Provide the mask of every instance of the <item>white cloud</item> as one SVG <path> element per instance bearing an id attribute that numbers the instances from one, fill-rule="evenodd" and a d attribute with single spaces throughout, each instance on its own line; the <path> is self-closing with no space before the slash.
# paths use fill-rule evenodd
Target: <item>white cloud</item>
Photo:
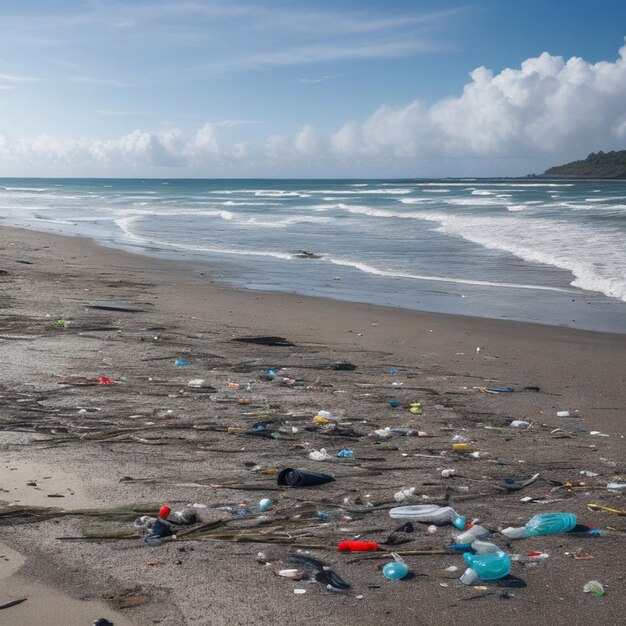
<path id="1" fill-rule="evenodd" d="M 56 139 L 46 135 L 29 140 L 3 137 L 0 143 L 0 162 L 40 168 L 38 172 L 45 173 L 47 164 L 63 165 L 70 176 L 74 167 L 125 168 L 133 172 L 200 175 L 206 171 L 217 172 L 220 167 L 237 175 L 269 175 L 286 171 L 304 176 L 312 175 L 311 164 L 316 163 L 329 174 L 335 173 L 337 164 L 371 163 L 370 175 L 376 175 L 377 167 L 385 166 L 386 175 L 420 159 L 431 161 L 455 159 L 459 164 L 508 158 L 519 165 L 526 159 L 542 159 L 554 165 L 564 155 L 568 160 L 582 157 L 591 151 L 623 148 L 626 135 L 626 44 L 615 62 L 590 63 L 576 57 L 567 60 L 545 53 L 523 62 L 519 69 L 506 68 L 497 74 L 483 67 L 475 69 L 460 95 L 441 100 L 429 106 L 417 100 L 403 106 L 383 105 L 364 120 L 346 122 L 330 135 L 323 135 L 307 124 L 292 134 L 276 134 L 257 142 L 228 141 L 232 129 L 252 120 L 229 120 L 206 124 L 190 135 L 177 129 L 156 133 L 137 130 L 121 138 L 96 141 L 81 139 Z M 452 175 L 443 169 L 440 175 Z"/>

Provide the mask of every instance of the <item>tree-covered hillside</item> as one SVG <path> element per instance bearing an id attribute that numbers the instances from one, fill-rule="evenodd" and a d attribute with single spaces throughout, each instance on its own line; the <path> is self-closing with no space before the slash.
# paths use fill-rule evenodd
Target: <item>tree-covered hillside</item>
<path id="1" fill-rule="evenodd" d="M 626 178 L 626 150 L 618 151 L 591 153 L 585 160 L 581 160 L 550 168 L 544 172 L 543 176 L 586 178 L 606 178 L 617 179 Z"/>

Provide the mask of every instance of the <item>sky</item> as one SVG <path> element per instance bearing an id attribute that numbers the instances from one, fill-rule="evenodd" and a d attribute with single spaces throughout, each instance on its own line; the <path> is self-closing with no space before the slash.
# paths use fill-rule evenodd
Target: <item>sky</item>
<path id="1" fill-rule="evenodd" d="M 305 0 L 1 0 L 0 5 L 0 176 L 174 177 L 381 178 L 472 176 L 522 176 L 602 150 L 626 149 L 626 2 L 622 0 Z"/>

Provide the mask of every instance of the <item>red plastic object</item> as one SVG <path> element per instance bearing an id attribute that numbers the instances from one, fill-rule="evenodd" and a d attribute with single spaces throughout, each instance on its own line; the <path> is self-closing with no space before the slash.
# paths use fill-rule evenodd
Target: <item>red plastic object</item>
<path id="1" fill-rule="evenodd" d="M 159 513 L 159 517 L 165 519 L 169 516 L 171 512 L 171 508 L 167 505 L 164 505 L 160 508 Z"/>
<path id="2" fill-rule="evenodd" d="M 374 552 L 378 550 L 378 545 L 376 542 L 368 541 L 343 541 L 338 544 L 338 552 L 367 552 L 371 551 Z"/>
<path id="3" fill-rule="evenodd" d="M 104 385 L 113 385 L 114 383 L 115 382 L 111 379 L 107 377 L 99 377 L 98 379 L 98 383 Z"/>

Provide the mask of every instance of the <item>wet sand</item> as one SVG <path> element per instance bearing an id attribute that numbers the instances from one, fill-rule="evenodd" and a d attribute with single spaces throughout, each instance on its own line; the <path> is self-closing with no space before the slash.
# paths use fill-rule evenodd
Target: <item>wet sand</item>
<path id="1" fill-rule="evenodd" d="M 0 230 L 0 346 L 5 366 L 0 387 L 0 507 L 43 506 L 70 509 L 170 503 L 175 510 L 197 502 L 203 520 L 227 520 L 220 540 L 171 541 L 152 548 L 139 539 L 84 540 L 86 533 L 133 530 L 132 520 L 106 520 L 70 515 L 23 524 L 24 519 L 0 517 L 0 539 L 25 559 L 17 571 L 0 582 L 0 605 L 23 593 L 28 602 L 0 611 L 0 623 L 37 624 L 26 606 L 47 605 L 51 593 L 76 599 L 69 607 L 109 601 L 107 618 L 117 623 L 208 624 L 409 623 L 524 624 L 530 619 L 573 623 L 619 623 L 625 611 L 624 589 L 626 518 L 585 508 L 590 502 L 624 510 L 624 497 L 606 490 L 606 482 L 626 477 L 624 432 L 626 335 L 424 313 L 283 294 L 244 292 L 216 284 L 192 264 L 153 260 L 95 246 L 91 241 L 4 228 Z M 398 524 L 387 516 L 396 492 L 405 486 L 417 489 L 408 503 L 446 503 L 491 529 L 522 524 L 538 512 L 576 512 L 581 523 L 616 529 L 600 538 L 560 535 L 509 542 L 496 533 L 493 541 L 511 553 L 547 552 L 549 559 L 513 563 L 512 577 L 480 589 L 462 585 L 463 559 L 455 554 L 405 557 L 414 577 L 397 583 L 385 580 L 378 568 L 387 561 L 336 553 L 337 541 L 355 537 L 383 541 Z M 315 545 L 309 555 L 329 563 L 353 588 L 346 594 L 327 592 L 321 583 L 287 580 L 273 575 L 298 545 Z M 306 490 L 278 488 L 275 476 L 258 470 L 293 467 L 334 474 L 336 482 Z M 449 545 L 457 531 L 444 525 L 432 536 L 418 523 L 408 542 L 393 549 L 428 550 Z M 239 519 L 219 507 L 247 503 L 253 510 L 261 496 L 275 500 L 265 523 L 252 516 Z M 372 431 L 386 427 L 426 432 L 428 437 L 394 435 L 380 444 Z M 232 340 L 253 336 L 280 336 L 294 345 L 263 346 Z M 521 492 L 506 492 L 504 478 L 527 478 L 537 472 L 541 478 Z M 312 421 L 320 409 L 338 416 L 342 435 Z M 454 435 L 466 437 L 479 458 L 451 451 Z M 281 433 L 278 439 L 246 435 L 258 421 Z M 141 605 L 115 610 L 114 594 L 143 598 Z M 591 579 L 602 581 L 607 593 L 600 599 L 581 591 Z M 52 610 L 45 624 L 88 623 L 82 615 L 74 622 Z M 325 447 L 334 458 L 323 463 L 308 459 L 309 452 Z M 527 431 L 508 427 L 513 418 L 533 422 Z M 355 450 L 353 460 L 334 457 L 341 447 Z M 412 401 L 422 402 L 423 416 L 407 411 Z M 514 393 L 485 393 L 485 388 L 514 387 Z M 333 518 L 324 526 L 314 514 L 321 509 Z M 195 390 L 186 383 L 203 378 L 207 386 Z M 333 369 L 337 362 L 355 364 L 355 370 Z M 274 564 L 257 564 L 259 550 Z M 440 476 L 445 468 L 457 470 L 451 479 Z M 96 384 L 100 376 L 112 379 L 113 385 Z M 401 400 L 399 409 L 389 407 L 390 399 Z M 176 367 L 175 359 L 186 359 L 190 365 Z M 244 488 L 220 487 L 231 480 Z"/>

